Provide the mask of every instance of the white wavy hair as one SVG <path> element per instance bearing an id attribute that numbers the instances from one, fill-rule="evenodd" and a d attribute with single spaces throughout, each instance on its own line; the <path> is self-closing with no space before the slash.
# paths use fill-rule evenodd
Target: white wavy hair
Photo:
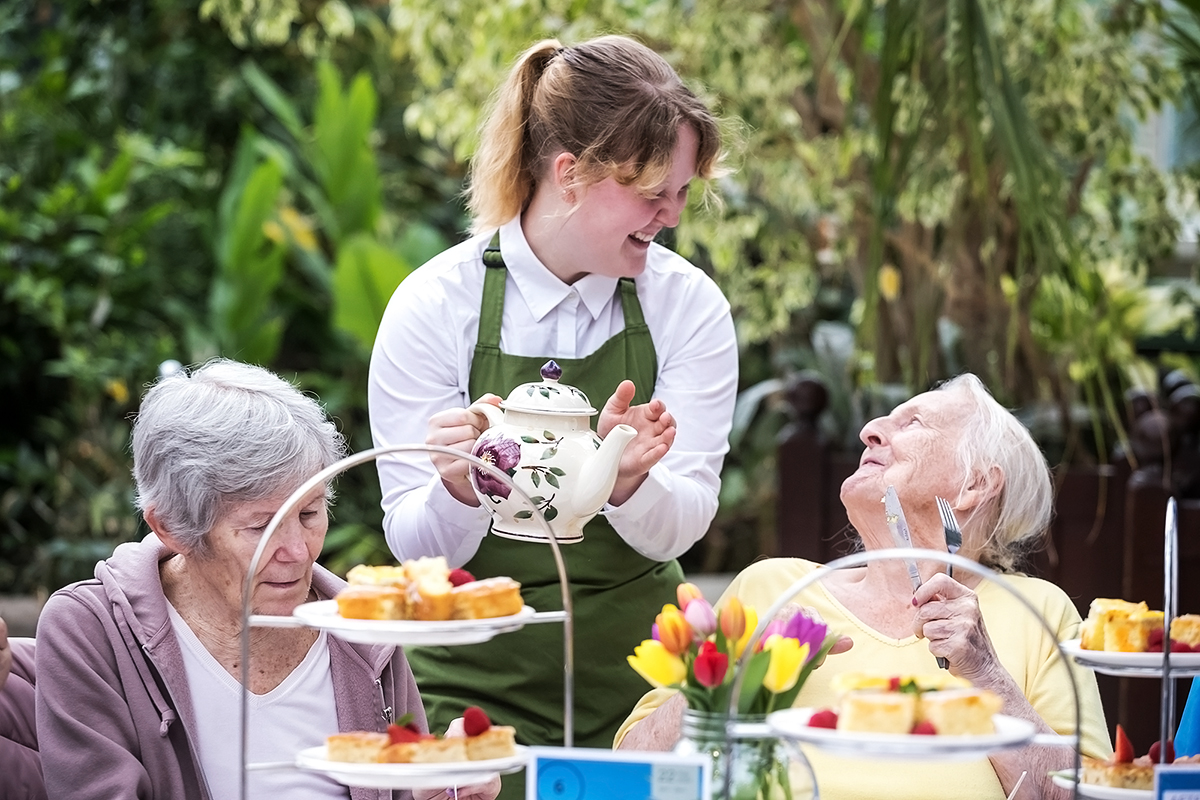
<path id="1" fill-rule="evenodd" d="M 265 368 L 218 358 L 188 373 L 182 370 L 157 381 L 147 392 L 134 421 L 132 441 L 136 490 L 135 504 L 143 513 L 151 507 L 167 531 L 186 547 L 206 553 L 206 537 L 231 506 L 294 491 L 307 478 L 345 456 L 346 442 L 317 401 Z M 332 500 L 332 490 L 327 487 L 327 499 Z"/>
<path id="2" fill-rule="evenodd" d="M 978 550 L 977 559 L 984 565 L 1002 571 L 1014 571 L 1026 555 L 1039 549 L 1048 533 L 1053 510 L 1053 486 L 1047 461 L 1028 430 L 1015 416 L 996 401 L 978 377 L 966 372 L 940 385 L 936 391 L 956 391 L 964 393 L 974 405 L 975 411 L 965 422 L 957 449 L 958 467 L 963 477 L 961 486 L 964 491 L 976 476 L 986 475 L 995 467 L 1003 477 L 1003 486 L 997 494 L 973 510 L 963 528 Z"/>

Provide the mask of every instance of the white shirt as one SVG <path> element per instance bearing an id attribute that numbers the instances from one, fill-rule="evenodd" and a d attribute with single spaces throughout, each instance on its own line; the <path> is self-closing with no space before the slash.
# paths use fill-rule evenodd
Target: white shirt
<path id="1" fill-rule="evenodd" d="M 278 687 L 263 695 L 248 694 L 249 736 L 248 763 L 293 762 L 300 750 L 324 744 L 327 736 L 339 731 L 337 720 L 326 633 L 322 630 L 303 661 Z M 168 604 L 168 615 L 180 646 L 196 718 L 197 737 L 193 745 L 210 796 L 216 800 L 233 800 L 240 797 L 241 729 L 242 687 L 207 650 L 175 609 Z M 318 773 L 291 769 L 248 771 L 247 797 L 267 797 L 345 800 L 350 796 L 346 787 Z"/>
<path id="2" fill-rule="evenodd" d="M 635 551 L 655 560 L 675 559 L 704 535 L 716 511 L 723 456 L 727 451 L 738 378 L 737 344 L 728 302 L 707 275 L 667 248 L 652 243 L 645 272 L 636 279 L 639 300 L 655 346 L 659 372 L 653 393 L 676 419 L 678 433 L 670 450 L 626 503 L 601 509 L 614 529 Z M 477 339 L 485 269 L 481 258 L 491 233 L 474 237 L 438 255 L 404 280 L 388 303 L 372 353 L 368 393 L 371 428 L 375 447 L 424 443 L 429 419 L 437 411 L 469 405 L 469 376 Z M 524 237 L 518 217 L 500 228 L 500 243 L 507 271 L 500 346 L 507 355 L 579 359 L 590 355 L 625 326 L 616 279 L 591 273 L 568 286 L 539 262 Z M 444 554 L 452 566 L 461 566 L 473 556 L 488 528 L 487 510 L 458 503 L 444 487 L 426 452 L 416 452 L 378 458 L 386 539 L 398 559 Z M 600 409 L 609 398 L 589 398 Z"/>

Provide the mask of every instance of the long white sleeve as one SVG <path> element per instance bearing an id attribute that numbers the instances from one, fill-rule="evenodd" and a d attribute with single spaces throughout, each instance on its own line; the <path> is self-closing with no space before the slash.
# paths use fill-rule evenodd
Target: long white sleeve
<path id="1" fill-rule="evenodd" d="M 715 513 L 737 385 L 737 348 L 729 307 L 716 285 L 694 266 L 665 248 L 652 246 L 645 273 L 637 279 L 639 299 L 657 353 L 659 373 L 653 396 L 662 399 L 677 422 L 677 437 L 671 449 L 633 496 L 621 506 L 603 510 L 616 531 L 641 554 L 661 561 L 680 555 L 704 534 Z M 424 443 L 429 417 L 441 410 L 469 405 L 469 376 L 478 329 L 484 272 L 481 255 L 489 236 L 479 236 L 447 251 L 410 275 L 396 291 L 384 316 L 372 356 L 368 396 L 374 446 Z M 588 356 L 625 326 L 615 280 L 592 274 L 569 286 L 558 281 L 531 253 L 516 220 L 501 228 L 501 243 L 508 270 L 500 349 L 514 355 L 575 358 Z M 399 559 L 441 554 L 453 565 L 462 565 L 474 554 L 489 524 L 486 511 L 456 502 L 444 488 L 425 452 L 382 457 L 377 462 L 383 495 L 385 533 L 391 550 Z M 591 398 L 599 408 L 608 398 Z"/>

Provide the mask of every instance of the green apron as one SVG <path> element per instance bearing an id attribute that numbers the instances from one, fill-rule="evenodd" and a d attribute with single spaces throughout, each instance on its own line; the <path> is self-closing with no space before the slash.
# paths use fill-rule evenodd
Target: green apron
<path id="1" fill-rule="evenodd" d="M 676 587 L 684 578 L 677 561 L 657 562 L 635 552 L 600 514 L 585 526 L 583 542 L 562 546 L 574 607 L 574 745 L 610 748 L 617 729 L 650 686 L 626 663 L 635 646 L 649 636 L 652 622 L 665 603 L 674 602 Z M 405 648 L 433 731 L 442 731 L 467 705 L 480 705 L 495 723 L 515 726 L 519 744 L 561 745 L 563 742 L 563 625 L 534 624 L 479 645 Z M 473 399 L 489 391 L 502 397 L 521 384 L 539 379 L 540 367 L 553 357 L 563 369 L 563 382 L 581 389 L 596 406 L 607 401 L 622 379 L 632 379 L 637 387 L 634 403 L 648 402 L 657 377 L 657 358 L 632 279 L 619 280 L 625 327 L 586 359 L 564 359 L 556 356 L 518 357 L 501 352 L 499 344 L 507 272 L 495 237 L 483 257 L 486 268 L 478 338 L 468 388 Z M 521 582 L 524 602 L 538 611 L 562 610 L 561 586 L 549 545 L 485 536 L 474 558 L 464 567 L 478 579 L 505 574 Z M 524 798 L 523 772 L 504 777 L 501 798 Z"/>

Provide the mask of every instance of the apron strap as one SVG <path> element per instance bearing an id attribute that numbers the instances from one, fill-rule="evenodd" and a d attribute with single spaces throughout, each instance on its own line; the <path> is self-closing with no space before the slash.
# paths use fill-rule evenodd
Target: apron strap
<path id="1" fill-rule="evenodd" d="M 631 278 L 624 277 L 619 279 L 623 313 L 626 330 L 633 330 L 637 328 L 647 328 L 638 298 L 635 281 Z"/>
<path id="2" fill-rule="evenodd" d="M 500 250 L 499 232 L 497 230 L 483 255 L 483 262 L 486 266 L 477 345 L 499 349 L 507 271 Z"/>

